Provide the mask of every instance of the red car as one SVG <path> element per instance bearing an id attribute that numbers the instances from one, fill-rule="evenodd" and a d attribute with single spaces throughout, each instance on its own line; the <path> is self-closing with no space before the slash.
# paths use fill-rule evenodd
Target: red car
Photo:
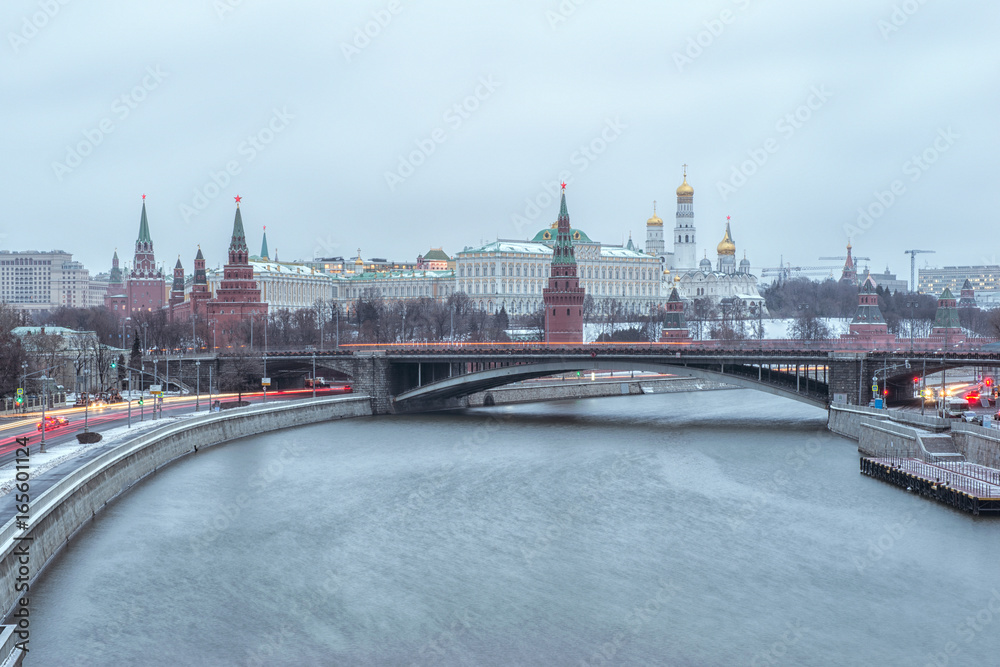
<path id="1" fill-rule="evenodd" d="M 41 431 L 43 430 L 48 431 L 68 424 L 68 419 L 64 417 L 47 417 L 42 421 L 38 422 L 36 430 Z"/>
<path id="2" fill-rule="evenodd" d="M 344 393 L 353 393 L 352 386 L 344 384 L 346 385 L 334 386 L 330 387 L 331 390 L 336 392 L 338 391 Z"/>

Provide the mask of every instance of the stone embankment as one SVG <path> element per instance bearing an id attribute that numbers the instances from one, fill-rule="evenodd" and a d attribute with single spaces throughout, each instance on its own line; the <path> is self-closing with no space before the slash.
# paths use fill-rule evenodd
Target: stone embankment
<path id="1" fill-rule="evenodd" d="M 854 406 L 832 405 L 829 412 L 828 429 L 857 441 L 862 473 L 977 515 L 983 513 L 1000 514 L 1000 429 L 984 427 L 960 421 L 920 415 L 900 410 L 881 410 Z"/>
<path id="2" fill-rule="evenodd" d="M 644 379 L 640 377 L 627 379 L 620 382 L 600 381 L 547 382 L 543 383 L 525 382 L 489 390 L 473 394 L 468 397 L 468 407 L 478 407 L 555 400 L 647 394 L 732 389 L 740 388 L 713 381 L 685 377 Z"/>
<path id="3" fill-rule="evenodd" d="M 28 544 L 28 579 L 33 580 L 47 563 L 72 536 L 79 529 L 109 502 L 148 475 L 184 455 L 196 452 L 201 448 L 248 436 L 295 426 L 372 414 L 371 401 L 367 396 L 350 396 L 251 406 L 220 413 L 209 413 L 144 434 L 82 465 L 36 497 L 31 496 L 26 529 L 13 519 L 0 529 L 0 605 L 7 615 L 13 612 L 23 594 L 19 590 L 18 579 L 24 557 L 19 555 Z M 10 655 L 12 637 L 5 632 L 0 637 L 10 648 L 0 656 L 0 664 Z"/>

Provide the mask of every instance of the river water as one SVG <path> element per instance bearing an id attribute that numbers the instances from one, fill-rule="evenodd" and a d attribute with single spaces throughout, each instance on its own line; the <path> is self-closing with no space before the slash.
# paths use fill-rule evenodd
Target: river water
<path id="1" fill-rule="evenodd" d="M 369 418 L 314 425 L 237 441 L 189 456 L 151 477 L 110 506 L 74 538 L 31 590 L 31 665 L 1000 665 L 1000 542 L 998 521 L 967 516 L 859 475 L 855 443 L 826 432 L 824 411 L 760 393 L 741 390 L 571 401 L 420 416 Z"/>

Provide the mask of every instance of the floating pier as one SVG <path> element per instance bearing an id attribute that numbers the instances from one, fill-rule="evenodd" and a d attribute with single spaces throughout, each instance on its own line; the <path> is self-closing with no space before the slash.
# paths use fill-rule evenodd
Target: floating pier
<path id="1" fill-rule="evenodd" d="M 895 458 L 861 457 L 860 462 L 861 473 L 974 514 L 1000 514 L 1000 470 L 962 461 L 926 462 L 917 458 Z"/>

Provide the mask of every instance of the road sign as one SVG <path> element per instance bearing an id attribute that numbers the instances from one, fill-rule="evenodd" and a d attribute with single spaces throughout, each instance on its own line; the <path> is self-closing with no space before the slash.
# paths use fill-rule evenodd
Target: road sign
<path id="1" fill-rule="evenodd" d="M 262 386 L 270 386 L 271 384 L 271 379 L 268 377 L 264 377 L 261 381 Z"/>
<path id="2" fill-rule="evenodd" d="M 23 388 L 17 388 L 16 393 L 16 395 L 21 396 L 25 393 L 24 392 Z"/>
<path id="3" fill-rule="evenodd" d="M 151 385 L 149 388 L 150 392 L 161 392 L 162 390 L 162 385 Z"/>
<path id="4" fill-rule="evenodd" d="M 879 389 L 877 384 L 873 384 L 872 387 L 872 391 L 877 393 Z"/>

